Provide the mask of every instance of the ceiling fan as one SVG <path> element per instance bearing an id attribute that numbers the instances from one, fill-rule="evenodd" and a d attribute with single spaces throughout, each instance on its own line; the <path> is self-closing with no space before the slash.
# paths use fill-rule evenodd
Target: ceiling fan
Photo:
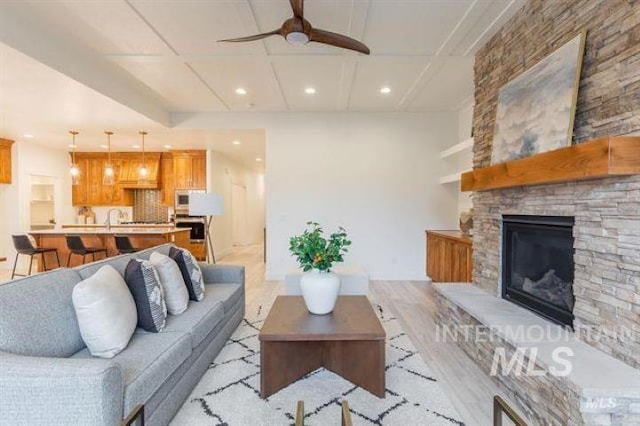
<path id="1" fill-rule="evenodd" d="M 284 22 L 280 28 L 270 32 L 232 39 L 218 40 L 221 42 L 246 42 L 258 40 L 275 35 L 279 35 L 285 38 L 290 44 L 303 45 L 309 42 L 315 42 L 334 46 L 355 51 L 366 54 L 370 53 L 369 48 L 361 42 L 344 35 L 314 28 L 304 17 L 303 13 L 304 5 L 304 0 L 290 0 L 294 16 Z"/>

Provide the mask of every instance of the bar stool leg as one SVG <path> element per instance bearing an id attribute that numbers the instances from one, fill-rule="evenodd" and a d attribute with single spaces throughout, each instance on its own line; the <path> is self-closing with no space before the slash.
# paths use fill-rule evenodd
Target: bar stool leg
<path id="1" fill-rule="evenodd" d="M 30 255 L 30 259 L 28 275 L 30 276 L 32 271 L 33 255 Z"/>
<path id="2" fill-rule="evenodd" d="M 42 252 L 44 253 L 41 253 L 41 257 L 43 265 L 43 272 L 45 272 L 47 271 L 45 255 L 46 253 Z"/>
<path id="3" fill-rule="evenodd" d="M 70 261 L 71 261 L 72 252 L 70 252 L 68 258 L 67 263 L 67 267 L 71 267 Z"/>
<path id="4" fill-rule="evenodd" d="M 57 248 L 55 252 L 58 266 L 59 269 L 61 267 L 59 255 L 57 250 Z"/>
<path id="5" fill-rule="evenodd" d="M 97 253 L 93 252 L 92 255 L 92 260 L 94 263 L 96 259 L 95 254 Z"/>
<path id="6" fill-rule="evenodd" d="M 12 271 L 11 279 L 13 280 L 15 276 L 16 266 L 17 268 L 17 263 L 19 255 L 19 253 L 16 253 L 15 259 Z"/>

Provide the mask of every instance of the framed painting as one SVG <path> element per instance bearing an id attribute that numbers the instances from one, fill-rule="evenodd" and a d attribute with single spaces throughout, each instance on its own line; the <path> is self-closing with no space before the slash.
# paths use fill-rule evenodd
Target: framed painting
<path id="1" fill-rule="evenodd" d="M 586 34 L 584 31 L 520 75 L 502 87 L 499 91 L 492 150 L 492 165 L 564 147 L 571 144 L 577 97 Z"/>

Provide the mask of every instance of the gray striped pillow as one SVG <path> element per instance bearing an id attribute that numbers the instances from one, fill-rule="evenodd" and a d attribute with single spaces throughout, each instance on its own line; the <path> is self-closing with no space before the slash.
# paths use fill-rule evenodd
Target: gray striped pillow
<path id="1" fill-rule="evenodd" d="M 125 270 L 125 280 L 135 301 L 138 318 L 138 326 L 147 331 L 156 333 L 160 331 L 165 327 L 167 314 L 167 308 L 164 298 L 163 289 L 157 272 L 151 262 L 144 260 L 132 259 L 128 264 Z"/>

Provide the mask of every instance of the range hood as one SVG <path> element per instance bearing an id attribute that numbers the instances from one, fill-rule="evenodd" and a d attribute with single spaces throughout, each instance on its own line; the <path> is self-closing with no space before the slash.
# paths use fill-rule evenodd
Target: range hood
<path id="1" fill-rule="evenodd" d="M 146 180 L 141 182 L 139 179 L 139 170 L 143 163 L 142 154 L 134 153 L 118 153 L 112 156 L 112 160 L 117 171 L 118 175 L 118 183 L 122 188 L 129 189 L 156 189 L 159 187 L 160 173 L 160 165 L 161 153 L 146 153 L 144 162 L 148 171 L 148 175 Z"/>

